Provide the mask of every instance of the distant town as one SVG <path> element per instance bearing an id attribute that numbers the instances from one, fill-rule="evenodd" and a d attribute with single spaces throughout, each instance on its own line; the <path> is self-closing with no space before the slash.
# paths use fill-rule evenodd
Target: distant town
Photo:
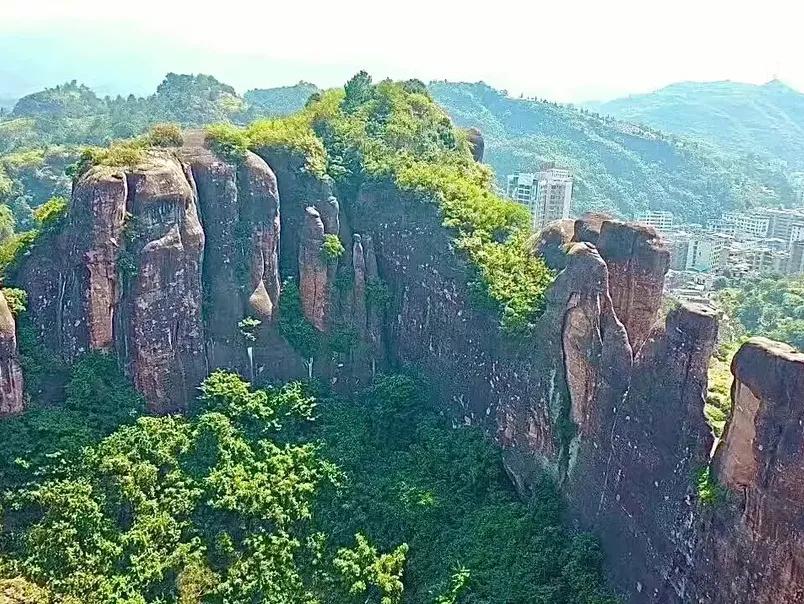
<path id="1" fill-rule="evenodd" d="M 763 208 L 725 214 L 718 219 L 699 224 L 679 222 L 669 211 L 645 211 L 634 216 L 633 221 L 653 227 L 667 240 L 671 251 L 670 271 L 667 282 L 668 290 L 675 298 L 710 303 L 716 278 L 743 279 L 774 275 L 804 275 L 804 177 L 796 200 L 801 207 L 781 209 Z M 507 177 L 506 195 L 529 208 L 533 227 L 536 233 L 551 221 L 572 217 L 573 174 L 567 169 L 547 164 L 536 173 L 515 173 Z"/>

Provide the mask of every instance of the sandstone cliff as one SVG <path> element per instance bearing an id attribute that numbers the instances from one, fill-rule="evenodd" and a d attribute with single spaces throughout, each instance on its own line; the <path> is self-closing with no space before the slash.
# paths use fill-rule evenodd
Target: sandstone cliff
<path id="1" fill-rule="evenodd" d="M 21 412 L 23 408 L 23 380 L 16 340 L 16 324 L 4 294 L 0 290 L 0 415 L 7 415 Z"/>
<path id="2" fill-rule="evenodd" d="M 67 361 L 88 350 L 114 350 L 153 411 L 162 413 L 186 408 L 200 380 L 214 367 L 230 367 L 248 374 L 248 362 L 237 323 L 250 314 L 267 324 L 272 321 L 279 295 L 278 249 L 279 245 L 279 211 L 276 181 L 271 170 L 257 155 L 248 155 L 238 166 L 222 161 L 202 146 L 189 146 L 182 149 L 152 151 L 136 166 L 124 169 L 99 166 L 89 170 L 75 184 L 67 223 L 52 245 L 59 252 L 25 263 L 17 278 L 29 294 L 30 314 L 47 347 L 60 351 Z"/>
<path id="3" fill-rule="evenodd" d="M 763 341 L 747 344 L 735 360 L 735 413 L 710 471 L 728 495 L 716 510 L 698 500 L 696 477 L 709 463 L 713 439 L 703 416 L 707 367 L 718 326 L 712 310 L 689 304 L 659 316 L 668 251 L 654 231 L 595 214 L 551 225 L 534 242 L 534 248 L 558 273 L 530 338 L 515 341 L 500 331 L 498 314 L 474 302 L 470 271 L 431 201 L 382 181 L 365 182 L 357 191 L 340 191 L 329 181 L 308 172 L 302 159 L 283 149 L 261 149 L 235 164 L 221 159 L 197 141 L 189 140 L 183 149 L 152 151 L 142 164 L 127 169 L 94 168 L 77 180 L 67 223 L 47 255 L 37 254 L 24 264 L 18 277 L 29 294 L 30 316 L 46 344 L 69 360 L 89 349 L 114 350 L 155 413 L 183 409 L 203 374 L 219 366 L 234 369 L 261 383 L 310 375 L 349 389 L 390 364 L 421 372 L 456 422 L 482 425 L 501 445 L 507 471 L 524 497 L 545 469 L 567 496 L 573 522 L 600 535 L 612 580 L 630 602 L 796 602 L 802 589 L 800 484 L 803 474 L 799 416 L 802 404 L 801 356 Z M 300 313 L 313 326 L 314 350 L 301 356 L 283 336 L 281 278 L 298 280 Z M 344 250 L 337 262 L 321 252 L 327 234 L 339 238 Z M 1 378 L 12 375 L 5 368 L 14 346 L 0 349 Z M 772 561 L 769 572 L 758 561 Z"/>

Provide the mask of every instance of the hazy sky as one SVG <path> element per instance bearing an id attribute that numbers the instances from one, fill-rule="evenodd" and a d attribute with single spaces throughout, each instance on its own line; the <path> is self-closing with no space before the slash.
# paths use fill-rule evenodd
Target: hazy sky
<path id="1" fill-rule="evenodd" d="M 592 100 L 651 90 L 675 81 L 730 79 L 761 84 L 775 76 L 804 91 L 804 8 L 799 0 L 771 0 L 744 2 L 737 0 L 634 0 L 476 1 L 406 0 L 387 4 L 377 0 L 191 0 L 0 0 L 0 94 L 27 92 L 75 77 L 105 93 L 150 93 L 166 71 L 211 73 L 239 89 L 290 84 L 302 79 L 324 86 L 339 85 L 360 68 L 381 77 L 484 81 L 501 89 L 564 101 Z"/>

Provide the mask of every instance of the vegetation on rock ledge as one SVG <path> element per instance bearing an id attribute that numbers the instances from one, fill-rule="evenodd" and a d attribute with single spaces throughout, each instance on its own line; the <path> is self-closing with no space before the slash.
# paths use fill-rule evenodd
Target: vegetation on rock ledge
<path id="1" fill-rule="evenodd" d="M 306 108 L 294 116 L 254 123 L 245 133 L 252 148 L 277 146 L 304 153 L 309 171 L 332 178 L 347 201 L 354 198 L 363 183 L 390 181 L 400 188 L 437 203 L 443 215 L 444 225 L 455 233 L 455 245 L 470 261 L 475 273 L 472 284 L 498 310 L 503 328 L 514 333 L 525 333 L 543 308 L 544 293 L 552 280 L 552 274 L 541 261 L 531 257 L 526 243 L 530 235 L 528 212 L 524 207 L 501 198 L 492 191 L 492 172 L 473 160 L 465 134 L 454 127 L 447 116 L 430 97 L 425 86 L 419 81 L 374 83 L 364 71 L 349 80 L 343 91 L 331 90 L 311 99 Z"/>

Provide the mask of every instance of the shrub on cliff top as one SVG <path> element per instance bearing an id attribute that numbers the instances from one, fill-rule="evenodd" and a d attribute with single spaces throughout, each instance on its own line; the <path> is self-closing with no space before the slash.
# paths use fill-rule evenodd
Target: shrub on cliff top
<path id="1" fill-rule="evenodd" d="M 148 145 L 145 137 L 127 140 L 115 141 L 105 148 L 99 147 L 88 147 L 82 153 L 76 165 L 71 172 L 73 177 L 79 177 L 94 166 L 121 167 L 134 167 L 145 158 L 145 150 Z"/>
<path id="2" fill-rule="evenodd" d="M 178 147 L 182 145 L 183 139 L 180 126 L 174 123 L 162 123 L 152 126 L 147 136 L 148 141 L 150 145 L 158 147 Z"/>
<path id="3" fill-rule="evenodd" d="M 254 124 L 248 132 L 251 146 L 284 146 L 303 151 L 318 165 L 323 161 L 326 174 L 332 178 L 347 201 L 356 194 L 363 182 L 390 180 L 402 189 L 412 191 L 438 203 L 444 216 L 444 225 L 454 231 L 456 247 L 468 258 L 475 269 L 472 285 L 498 310 L 502 326 L 509 332 L 525 334 L 543 308 L 544 293 L 554 277 L 542 261 L 531 257 L 527 244 L 531 233 L 527 210 L 520 205 L 500 198 L 491 190 L 492 175 L 488 168 L 473 161 L 465 134 L 454 128 L 448 117 L 423 88 L 415 83 L 395 83 L 388 80 L 373 84 L 367 74 L 362 72 L 349 81 L 343 91 L 327 91 L 295 116 Z"/>
<path id="4" fill-rule="evenodd" d="M 245 157 L 248 150 L 248 138 L 245 131 L 235 126 L 222 123 L 213 125 L 206 127 L 206 141 L 212 150 L 222 158 L 228 161 L 236 163 L 242 161 Z"/>

